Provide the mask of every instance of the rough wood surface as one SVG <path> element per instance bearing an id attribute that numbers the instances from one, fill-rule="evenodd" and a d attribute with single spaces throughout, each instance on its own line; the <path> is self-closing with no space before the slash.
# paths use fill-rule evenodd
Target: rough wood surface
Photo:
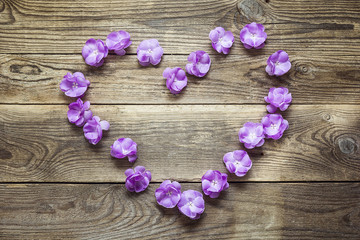
<path id="1" fill-rule="evenodd" d="M 0 239 L 266 239 L 360 239 L 360 34 L 360 1 L 356 0 L 165 0 L 0 0 Z M 267 141 L 262 148 L 248 151 L 254 164 L 247 176 L 241 179 L 231 176 L 231 187 L 217 199 L 206 198 L 206 211 L 200 220 L 192 221 L 179 214 L 176 209 L 166 210 L 155 203 L 154 192 L 161 180 L 170 179 L 182 181 L 183 190 L 192 189 L 201 190 L 200 178 L 207 169 L 216 169 L 226 172 L 222 159 L 224 153 L 243 148 L 238 141 L 237 132 L 246 121 L 259 121 L 266 113 L 263 98 L 274 85 L 288 87 L 293 94 L 293 105 L 283 114 L 290 124 L 290 128 L 280 141 Z M 83 137 L 82 129 L 69 124 L 66 117 L 67 104 L 72 101 L 59 90 L 59 83 L 65 73 L 80 71 L 92 82 L 84 100 L 91 100 L 93 113 L 111 122 L 111 128 L 97 146 L 91 146 Z M 139 158 L 134 165 L 144 165 L 153 172 L 153 181 L 144 193 L 132 194 L 124 189 L 124 170 L 132 166 L 128 161 L 110 158 L 110 146 L 118 137 L 132 137 L 139 145 Z M 109 55 L 104 66 L 96 69 L 85 65 L 81 55 L 81 50 L 86 40 L 92 37 L 105 40 L 110 31 L 129 30 L 133 43 L 126 56 Z M 166 67 L 184 67 L 189 53 L 201 49 L 207 51 L 212 59 L 211 71 L 204 79 L 190 77 L 187 89 L 181 95 L 174 97 L 166 88 L 162 73 Z M 136 59 L 136 49 L 141 40 L 157 37 L 165 51 L 161 64 L 155 67 L 140 67 Z M 264 24 L 268 37 L 265 47 L 260 50 L 245 50 L 239 39 L 239 32 L 244 25 L 254 21 Z M 224 56 L 214 53 L 208 35 L 215 26 L 221 26 L 235 33 L 235 42 L 230 55 Z M 269 77 L 264 70 L 268 56 L 279 49 L 288 51 L 293 66 L 288 74 L 277 78 Z"/>
<path id="2" fill-rule="evenodd" d="M 285 239 L 360 239 L 360 183 L 354 183 L 281 183 L 277 184 L 259 183 L 232 183 L 229 189 L 217 199 L 206 198 L 205 212 L 200 220 L 195 222 L 178 213 L 178 209 L 165 209 L 157 205 L 153 193 L 159 184 L 153 184 L 142 194 L 129 193 L 123 185 L 87 184 L 70 185 L 66 184 L 39 184 L 0 185 L 0 222 L 1 226 L 0 237 L 6 239 L 150 239 Z M 200 183 L 182 184 L 184 190 L 190 189 L 201 190 Z"/>
<path id="3" fill-rule="evenodd" d="M 135 165 L 144 165 L 152 171 L 154 181 L 161 181 L 172 177 L 182 181 L 198 181 L 207 169 L 215 169 L 226 171 L 222 158 L 225 153 L 244 147 L 238 142 L 238 130 L 247 121 L 259 121 L 266 113 L 265 106 L 219 105 L 166 105 L 92 106 L 93 113 L 109 121 L 111 125 L 110 131 L 105 134 L 101 142 L 95 146 L 88 143 L 83 136 L 82 129 L 68 123 L 66 114 L 68 106 L 46 105 L 34 106 L 12 105 L 1 105 L 0 110 L 0 181 L 13 182 L 39 181 L 60 182 L 104 182 L 124 181 L 124 171 L 132 165 L 125 159 L 121 160 L 113 159 L 110 155 L 110 146 L 118 137 L 129 137 L 138 143 L 138 159 Z M 359 123 L 360 107 L 352 105 L 332 105 L 328 106 L 316 105 L 293 105 L 282 115 L 289 121 L 290 126 L 283 138 L 277 141 L 268 140 L 262 148 L 248 151 L 253 161 L 253 167 L 246 178 L 232 178 L 233 181 L 276 181 L 323 180 L 327 181 L 360 180 L 360 150 L 359 146 L 360 127 Z"/>
<path id="4" fill-rule="evenodd" d="M 288 87 L 293 95 L 293 104 L 326 104 L 330 103 L 341 104 L 360 104 L 360 86 L 359 82 L 360 74 L 360 59 L 348 56 L 328 57 L 311 57 L 301 54 L 291 56 L 293 67 L 288 74 L 279 78 L 269 77 L 265 70 L 267 55 L 261 54 L 256 56 L 231 54 L 227 56 L 211 55 L 212 59 L 211 71 L 204 79 L 189 76 L 189 83 L 187 89 L 179 96 L 172 95 L 166 87 L 162 73 L 165 68 L 179 66 L 184 68 L 187 61 L 185 56 L 164 56 L 160 66 L 143 68 L 139 65 L 135 56 L 128 56 L 121 57 L 113 55 L 109 56 L 104 66 L 98 69 L 87 66 L 80 55 L 10 55 L 6 54 L 0 56 L 0 103 L 17 103 L 24 104 L 39 103 L 62 104 L 72 101 L 59 90 L 59 84 L 66 73 L 80 71 L 91 81 L 91 85 L 85 97 L 93 103 L 132 104 L 205 104 L 214 103 L 219 104 L 238 103 L 264 104 L 263 97 L 267 95 L 269 88 L 276 86 Z"/>
<path id="5" fill-rule="evenodd" d="M 358 56 L 360 49 L 360 34 L 359 30 L 360 16 L 360 2 L 356 0 L 336 0 L 332 1 L 324 0 L 313 1 L 303 0 L 286 1 L 280 0 L 220 0 L 173 0 L 169 1 L 145 0 L 104 0 L 100 2 L 96 0 L 77 1 L 71 0 L 8 0 L 0 2 L 0 36 L 1 42 L 0 49 L 2 53 L 81 53 L 81 49 L 87 39 L 91 37 L 105 39 L 108 33 L 120 29 L 130 31 L 133 41 L 133 45 L 130 49 L 130 53 L 135 53 L 137 45 L 144 39 L 153 38 L 158 38 L 166 54 L 185 54 L 198 49 L 211 50 L 210 41 L 208 37 L 210 30 L 217 26 L 222 26 L 234 32 L 236 39 L 235 45 L 232 50 L 235 54 L 241 54 L 246 52 L 240 43 L 238 36 L 240 31 L 244 25 L 253 21 L 263 23 L 267 30 L 268 38 L 265 50 L 268 53 L 281 49 L 285 49 L 292 55 L 304 54 L 308 56 L 337 56 L 341 55 Z"/>

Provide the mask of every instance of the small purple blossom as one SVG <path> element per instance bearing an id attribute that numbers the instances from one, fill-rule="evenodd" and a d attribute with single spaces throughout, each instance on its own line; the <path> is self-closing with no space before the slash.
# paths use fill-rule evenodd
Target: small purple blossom
<path id="1" fill-rule="evenodd" d="M 266 106 L 269 113 L 275 113 L 278 107 L 281 111 L 285 111 L 289 106 L 292 100 L 292 98 L 291 94 L 288 89 L 283 87 L 278 87 L 280 88 L 270 88 L 268 95 L 269 96 L 264 97 L 265 101 L 270 104 Z"/>
<path id="2" fill-rule="evenodd" d="M 266 72 L 271 76 L 275 75 L 276 76 L 281 76 L 288 72 L 290 70 L 291 66 L 291 62 L 290 62 L 288 54 L 284 51 L 283 50 L 279 50 L 271 55 L 268 59 L 267 61 Z"/>
<path id="3" fill-rule="evenodd" d="M 136 193 L 144 191 L 148 186 L 151 180 L 151 172 L 145 169 L 146 168 L 142 166 L 138 166 L 134 168 L 134 170 L 130 168 L 125 171 L 126 178 L 126 182 L 125 185 L 128 191 L 133 192 L 135 191 Z"/>
<path id="4" fill-rule="evenodd" d="M 191 75 L 193 75 L 197 77 L 202 77 L 206 75 L 210 68 L 211 64 L 211 60 L 209 55 L 204 51 L 199 50 L 194 52 L 193 52 L 188 56 L 188 60 L 189 62 L 186 66 L 186 71 Z"/>
<path id="5" fill-rule="evenodd" d="M 173 208 L 177 205 L 180 200 L 181 194 L 181 185 L 177 182 L 175 181 L 171 182 L 170 180 L 166 180 L 162 183 L 161 183 L 160 187 L 156 189 L 155 194 L 156 199 L 159 205 L 160 205 L 167 208 Z"/>
<path id="6" fill-rule="evenodd" d="M 156 65 L 160 63 L 162 55 L 163 55 L 163 50 L 159 43 L 157 39 L 149 39 L 147 40 L 143 40 L 139 45 L 137 49 L 137 57 L 139 61 L 139 63 L 143 66 L 147 66 L 151 64 Z"/>
<path id="7" fill-rule="evenodd" d="M 221 191 L 228 189 L 229 185 L 227 181 L 227 174 L 216 170 L 208 170 L 202 177 L 202 188 L 205 194 L 206 195 L 207 195 L 211 198 L 217 198 L 220 194 Z"/>
<path id="8" fill-rule="evenodd" d="M 134 163 L 137 158 L 137 145 L 132 139 L 128 138 L 119 138 L 119 139 L 115 141 L 113 145 L 111 147 L 111 156 L 121 159 L 122 158 L 128 157 L 129 162 Z"/>
<path id="9" fill-rule="evenodd" d="M 83 102 L 79 97 L 76 102 L 70 103 L 68 107 L 69 109 L 67 113 L 68 118 L 69 122 L 74 123 L 75 123 L 76 126 L 80 127 L 84 125 L 88 120 L 92 118 L 92 112 L 93 111 L 89 110 L 90 106 L 90 102 L 88 101 L 87 100 L 84 104 Z"/>
<path id="10" fill-rule="evenodd" d="M 180 200 L 177 205 L 180 212 L 187 216 L 191 219 L 199 219 L 201 214 L 204 212 L 205 208 L 205 204 L 202 193 L 199 192 L 194 190 L 187 190 L 182 193 L 181 196 Z"/>
<path id="11" fill-rule="evenodd" d="M 128 32 L 124 31 L 120 30 L 122 31 L 117 31 L 113 32 L 108 35 L 106 40 L 106 44 L 109 50 L 114 50 L 114 52 L 118 55 L 125 55 L 126 51 L 124 50 L 132 44 L 132 42 L 130 39 L 130 35 Z"/>
<path id="12" fill-rule="evenodd" d="M 259 123 L 248 122 L 244 124 L 244 126 L 240 129 L 239 134 L 239 141 L 244 144 L 245 148 L 251 149 L 255 147 L 259 147 L 263 145 L 264 143 L 264 130 L 262 125 L 263 124 Z"/>
<path id="13" fill-rule="evenodd" d="M 106 58 L 108 54 L 108 48 L 101 39 L 96 40 L 92 38 L 91 37 L 85 44 L 82 50 L 82 55 L 85 60 L 85 62 L 89 65 L 97 67 L 101 66 L 104 62 L 104 58 Z"/>
<path id="14" fill-rule="evenodd" d="M 64 92 L 66 96 L 71 97 L 79 97 L 83 96 L 87 89 L 90 84 L 90 81 L 86 80 L 84 75 L 80 72 L 76 72 L 72 75 L 69 71 L 63 78 L 63 79 L 60 84 L 60 90 Z"/>
<path id="15" fill-rule="evenodd" d="M 103 120 L 104 121 L 100 121 L 100 118 L 97 116 L 95 116 L 88 120 L 87 123 L 84 125 L 83 130 L 85 138 L 92 144 L 95 145 L 102 139 L 102 135 L 104 129 L 105 131 L 109 129 L 110 125 L 107 121 Z"/>
<path id="16" fill-rule="evenodd" d="M 235 173 L 237 177 L 241 177 L 245 176 L 252 166 L 252 162 L 247 152 L 243 150 L 237 150 L 235 151 L 226 153 L 223 158 L 224 164 L 225 162 L 226 167 L 230 173 Z"/>
<path id="17" fill-rule="evenodd" d="M 172 69 L 170 68 L 166 68 L 163 73 L 163 77 L 166 78 L 166 85 L 172 94 L 179 94 L 187 85 L 187 77 L 185 71 L 178 67 Z"/>
<path id="18" fill-rule="evenodd" d="M 284 132 L 284 131 L 288 129 L 289 125 L 287 120 L 283 119 L 282 115 L 278 114 L 269 114 L 262 118 L 262 122 L 264 130 L 265 136 L 267 138 L 275 139 L 276 140 L 281 138 Z"/>
<path id="19" fill-rule="evenodd" d="M 263 31 L 265 30 L 264 25 L 253 22 L 253 23 L 245 25 L 243 28 L 240 32 L 240 39 L 243 44 L 245 48 L 249 49 L 253 48 L 258 49 L 260 49 L 264 47 L 267 36 L 266 32 Z"/>
<path id="20" fill-rule="evenodd" d="M 231 31 L 225 31 L 224 28 L 220 27 L 217 27 L 209 33 L 209 37 L 212 42 L 212 46 L 218 53 L 222 53 L 227 54 L 229 53 L 234 41 L 234 36 Z"/>

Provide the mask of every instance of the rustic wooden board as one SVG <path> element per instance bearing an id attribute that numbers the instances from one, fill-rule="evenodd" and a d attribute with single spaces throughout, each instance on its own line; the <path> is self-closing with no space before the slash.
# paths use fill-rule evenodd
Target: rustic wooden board
<path id="1" fill-rule="evenodd" d="M 310 57 L 315 56 L 359 56 L 360 34 L 359 30 L 360 16 L 360 2 L 356 0 L 320 0 L 316 1 L 300 0 L 289 1 L 273 0 L 269 1 L 261 0 L 181 0 L 163 1 L 151 0 L 104 0 L 100 2 L 96 0 L 77 1 L 69 0 L 41 0 L 37 1 L 27 0 L 9 0 L 0 2 L 0 36 L 1 42 L 0 53 L 81 53 L 81 49 L 86 40 L 92 37 L 104 39 L 112 31 L 123 29 L 131 33 L 134 45 L 130 49 L 129 53 L 135 53 L 137 45 L 144 39 L 153 38 L 158 38 L 166 54 L 185 54 L 198 49 L 211 50 L 210 41 L 208 37 L 210 30 L 217 26 L 222 26 L 234 33 L 236 37 L 235 47 L 231 50 L 239 55 L 247 52 L 241 45 L 238 36 L 240 31 L 244 25 L 253 21 L 263 23 L 267 30 L 268 38 L 265 50 L 267 54 L 283 48 L 292 55 L 303 54 Z"/>
<path id="2" fill-rule="evenodd" d="M 152 184 L 144 193 L 138 194 L 128 192 L 123 185 L 91 184 L 78 184 L 74 185 L 64 184 L 0 184 L 0 199 L 2 204 L 0 210 L 0 237 L 4 239 L 140 239 L 354 239 L 358 240 L 360 236 L 360 206 L 359 202 L 360 194 L 360 183 L 314 183 L 310 184 L 298 183 L 231 183 L 230 188 L 217 199 L 206 198 L 205 212 L 200 220 L 196 221 L 190 220 L 180 214 L 177 209 L 165 209 L 156 204 L 154 193 L 159 184 Z M 193 189 L 201 191 L 200 183 L 189 184 L 182 184 L 182 190 Z"/>
<path id="3" fill-rule="evenodd" d="M 213 61 L 211 70 L 205 78 L 201 79 L 190 76 L 188 87 L 178 96 L 172 95 L 166 87 L 162 73 L 165 68 L 179 66 L 184 68 L 186 63 L 186 56 L 164 56 L 161 64 L 157 67 L 140 67 L 135 56 L 127 56 L 121 57 L 113 55 L 108 58 L 106 63 L 103 67 L 96 69 L 87 66 L 80 55 L 14 55 L 2 54 L 0 60 L 0 103 L 40 104 L 64 104 L 73 101 L 60 91 L 59 84 L 66 73 L 80 71 L 91 81 L 91 85 L 85 96 L 92 103 L 111 104 L 213 104 L 244 104 L 264 104 L 263 97 L 267 95 L 269 88 L 276 86 L 288 87 L 293 95 L 293 104 L 326 104 L 330 103 L 343 104 L 360 104 L 360 86 L 359 82 L 360 72 L 360 59 L 348 56 L 330 57 L 309 57 L 301 54 L 291 57 L 293 67 L 287 75 L 279 78 L 269 77 L 265 70 L 267 56 L 262 54 L 255 56 L 233 54 L 225 57 L 218 55 L 211 55 Z"/>
<path id="4" fill-rule="evenodd" d="M 266 113 L 265 106 L 237 105 L 152 105 L 92 106 L 93 113 L 110 122 L 111 128 L 98 145 L 94 146 L 85 141 L 82 129 L 68 123 L 66 114 L 68 106 L 46 105 L 0 105 L 0 181 L 11 182 L 43 181 L 52 182 L 124 182 L 124 171 L 132 165 L 126 160 L 115 160 L 110 155 L 110 146 L 118 137 L 129 137 L 138 143 L 138 159 L 135 165 L 143 165 L 152 171 L 154 182 L 172 178 L 182 181 L 198 181 L 207 169 L 226 170 L 221 158 L 227 152 L 242 148 L 237 135 L 239 129 L 246 121 L 259 121 Z M 268 140 L 262 148 L 248 151 L 254 163 L 247 177 L 241 178 L 232 177 L 231 181 L 335 181 L 360 180 L 360 137 L 360 126 L 359 121 L 360 107 L 355 105 L 293 105 L 283 114 L 290 124 L 290 128 L 281 140 L 275 141 Z"/>

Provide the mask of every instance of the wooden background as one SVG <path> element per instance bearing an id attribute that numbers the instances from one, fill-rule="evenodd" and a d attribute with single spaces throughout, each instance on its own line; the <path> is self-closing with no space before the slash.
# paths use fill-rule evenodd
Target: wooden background
<path id="1" fill-rule="evenodd" d="M 170 0 L 166 1 L 152 0 L 0 0 L 0 239 L 323 239 L 360 239 L 360 1 L 356 0 Z M 206 198 L 206 209 L 200 220 L 193 221 L 179 214 L 177 209 L 166 210 L 155 203 L 154 191 L 164 179 L 180 180 L 184 190 L 190 189 L 201 190 L 200 178 L 208 168 L 226 172 L 222 159 L 223 153 L 243 148 L 237 137 L 238 130 L 247 120 L 258 121 L 266 114 L 264 97 L 272 86 L 283 86 L 289 88 L 293 96 L 293 103 L 284 114 L 291 126 L 280 141 L 267 141 L 263 147 L 249 151 L 254 166 L 245 178 L 230 177 L 230 188 L 217 199 Z M 58 89 L 61 78 L 69 72 L 81 71 L 92 82 L 85 99 L 91 101 L 93 113 L 110 122 L 111 127 L 98 145 L 92 146 L 84 139 L 82 129 L 69 124 L 66 116 L 67 106 L 71 101 Z M 145 192 L 138 194 L 129 193 L 124 186 L 124 171 L 133 165 L 126 161 L 110 158 L 110 146 L 118 137 L 130 137 L 138 143 L 139 157 L 135 164 L 146 166 L 153 174 L 153 181 Z M 125 57 L 110 55 L 101 68 L 96 69 L 86 65 L 81 57 L 81 49 L 87 39 L 93 37 L 105 40 L 108 33 L 121 29 L 129 31 L 133 44 Z M 211 70 L 204 79 L 189 76 L 189 85 L 180 96 L 170 95 L 161 74 L 166 67 L 185 66 L 188 53 L 200 49 L 210 52 L 212 63 Z M 136 48 L 140 41 L 156 37 L 164 49 L 162 63 L 155 67 L 141 67 L 136 60 Z M 253 21 L 263 23 L 269 36 L 262 50 L 245 50 L 238 37 L 241 27 Z M 235 42 L 229 56 L 223 56 L 213 51 L 207 33 L 216 26 L 221 26 L 235 33 Z M 268 76 L 265 71 L 267 56 L 280 49 L 288 51 L 293 66 L 288 74 L 277 78 Z"/>

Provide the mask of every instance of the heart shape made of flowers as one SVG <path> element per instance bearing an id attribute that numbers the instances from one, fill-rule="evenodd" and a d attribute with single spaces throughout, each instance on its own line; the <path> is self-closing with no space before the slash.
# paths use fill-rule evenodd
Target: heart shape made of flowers
<path id="1" fill-rule="evenodd" d="M 287 88 L 280 87 L 278 88 L 270 88 L 268 95 L 263 98 L 268 104 L 266 108 L 269 113 L 259 123 L 251 122 L 245 123 L 238 133 L 239 141 L 248 149 L 260 147 L 265 143 L 265 139 L 280 139 L 289 126 L 288 121 L 283 118 L 281 114 L 275 111 L 285 111 L 289 106 L 292 100 L 291 94 Z M 84 135 L 90 144 L 96 145 L 102 139 L 103 131 L 109 130 L 110 126 L 109 122 L 102 120 L 97 116 L 93 116 L 89 101 L 83 102 L 82 98 L 90 85 L 90 81 L 86 79 L 83 73 L 75 72 L 66 74 L 60 84 L 60 88 L 66 96 L 78 98 L 75 102 L 69 104 L 69 109 L 67 113 L 69 122 L 83 128 Z M 205 201 L 202 193 L 194 190 L 188 190 L 181 192 L 181 184 L 176 181 L 166 180 L 155 190 L 155 197 L 159 205 L 168 208 L 173 208 L 177 206 L 180 212 L 192 219 L 198 219 L 205 210 Z M 132 44 L 129 33 L 123 30 L 110 33 L 107 37 L 105 44 L 101 39 L 96 40 L 92 38 L 88 40 L 82 50 L 82 55 L 86 64 L 96 67 L 104 65 L 104 59 L 108 56 L 109 50 L 121 56 L 126 54 L 126 48 Z M 187 63 L 184 70 L 180 67 L 164 69 L 163 76 L 166 80 L 166 86 L 172 94 L 180 94 L 187 85 L 187 78 L 186 73 L 199 77 L 204 77 L 209 72 L 211 65 L 211 58 L 205 51 L 199 50 L 189 54 Z M 229 188 L 228 175 L 217 170 L 207 170 L 201 179 L 203 193 L 211 198 L 217 198 L 222 191 Z M 224 154 L 223 161 L 228 171 L 238 177 L 243 177 L 252 168 L 252 162 L 248 153 L 244 150 L 235 150 Z M 240 32 L 240 40 L 246 49 L 259 49 L 264 47 L 267 36 L 264 26 L 258 22 L 245 25 Z M 137 49 L 137 58 L 141 66 L 156 65 L 160 63 L 164 52 L 157 39 L 142 40 Z M 151 172 L 143 166 L 137 166 L 133 169 L 127 169 L 125 173 L 126 179 L 125 186 L 129 191 L 138 193 L 144 191 L 148 186 L 151 180 Z M 280 49 L 268 58 L 265 70 L 270 76 L 282 76 L 290 70 L 291 64 L 288 54 Z M 220 54 L 229 54 L 234 41 L 234 34 L 230 31 L 226 31 L 221 27 L 216 27 L 209 34 L 213 49 Z M 126 158 L 133 164 L 137 158 L 137 145 L 131 138 L 119 138 L 112 144 L 110 154 L 115 158 Z"/>

